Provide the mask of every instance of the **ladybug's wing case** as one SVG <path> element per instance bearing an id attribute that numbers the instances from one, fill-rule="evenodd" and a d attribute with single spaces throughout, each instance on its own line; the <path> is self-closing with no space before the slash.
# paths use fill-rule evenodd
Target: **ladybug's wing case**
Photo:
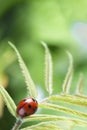
<path id="1" fill-rule="evenodd" d="M 17 106 L 17 114 L 20 108 L 21 109 L 25 104 L 25 99 L 23 100 L 21 100 Z"/>

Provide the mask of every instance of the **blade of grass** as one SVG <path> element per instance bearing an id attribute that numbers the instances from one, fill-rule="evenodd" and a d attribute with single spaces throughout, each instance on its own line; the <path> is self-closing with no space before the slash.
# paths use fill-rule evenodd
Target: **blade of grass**
<path id="1" fill-rule="evenodd" d="M 28 91 L 30 95 L 31 96 L 35 98 L 37 97 L 37 92 L 36 87 L 34 83 L 28 70 L 19 52 L 15 46 L 10 42 L 8 42 L 9 44 L 13 49 L 15 51 L 18 58 L 19 64 L 22 71 L 24 78 L 25 76 L 25 80 L 27 87 Z"/>
<path id="2" fill-rule="evenodd" d="M 16 106 L 13 100 L 8 93 L 1 84 L 0 87 L 0 92 L 7 107 L 10 113 L 15 117 L 16 117 Z"/>
<path id="3" fill-rule="evenodd" d="M 52 58 L 49 50 L 46 44 L 47 43 L 41 42 L 45 49 L 45 83 L 46 89 L 49 94 L 50 95 L 51 95 L 53 90 L 52 85 L 52 77 L 53 79 L 52 74 Z"/>

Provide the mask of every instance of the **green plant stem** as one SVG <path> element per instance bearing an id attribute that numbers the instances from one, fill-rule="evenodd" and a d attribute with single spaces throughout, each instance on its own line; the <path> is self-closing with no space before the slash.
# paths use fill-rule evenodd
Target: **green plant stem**
<path id="1" fill-rule="evenodd" d="M 20 118 L 19 117 L 16 121 L 16 122 L 13 127 L 12 130 L 18 130 L 19 128 L 22 124 L 22 119 Z"/>

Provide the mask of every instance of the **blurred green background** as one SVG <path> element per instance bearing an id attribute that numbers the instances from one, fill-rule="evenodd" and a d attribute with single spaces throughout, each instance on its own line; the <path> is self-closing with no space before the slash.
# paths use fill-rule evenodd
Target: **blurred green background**
<path id="1" fill-rule="evenodd" d="M 86 87 L 87 83 L 86 79 L 87 75 L 87 58 L 86 43 L 83 42 L 75 39 L 77 36 L 76 34 L 72 33 L 73 27 L 74 24 L 80 22 L 86 23 L 87 21 L 87 1 L 85 0 L 29 0 L 0 0 L 0 81 L 4 85 L 11 96 L 14 100 L 16 104 L 23 98 L 27 96 L 27 92 L 25 88 L 25 83 L 21 72 L 18 64 L 16 55 L 8 44 L 8 41 L 10 41 L 14 44 L 15 44 L 23 58 L 29 70 L 34 81 L 37 86 L 39 93 L 39 95 L 38 95 L 40 99 L 47 95 L 45 91 L 44 82 L 44 50 L 41 44 L 40 45 L 41 41 L 42 41 L 46 42 L 49 48 L 52 55 L 54 68 L 53 69 L 53 78 L 54 94 L 60 93 L 62 88 L 61 87 L 68 68 L 68 59 L 65 51 L 67 50 L 70 51 L 73 56 L 74 62 L 74 75 L 72 84 L 71 93 L 74 93 L 80 72 L 84 73 L 84 93 L 87 94 L 87 89 Z M 3 102 L 1 98 L 0 100 L 0 130 L 10 130 L 12 127 L 14 123 L 15 119 L 10 114 L 7 109 L 7 107 L 3 105 Z M 76 127 L 74 130 L 86 130 L 87 128 Z"/>

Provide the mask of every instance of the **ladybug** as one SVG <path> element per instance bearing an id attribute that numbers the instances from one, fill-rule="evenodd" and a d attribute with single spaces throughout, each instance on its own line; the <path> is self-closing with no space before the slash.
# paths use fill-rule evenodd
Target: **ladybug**
<path id="1" fill-rule="evenodd" d="M 28 116 L 32 115 L 33 114 L 37 111 L 38 105 L 37 101 L 33 98 L 29 97 L 27 98 L 26 98 L 20 101 L 17 107 L 16 111 L 18 116 L 22 118 Z"/>

